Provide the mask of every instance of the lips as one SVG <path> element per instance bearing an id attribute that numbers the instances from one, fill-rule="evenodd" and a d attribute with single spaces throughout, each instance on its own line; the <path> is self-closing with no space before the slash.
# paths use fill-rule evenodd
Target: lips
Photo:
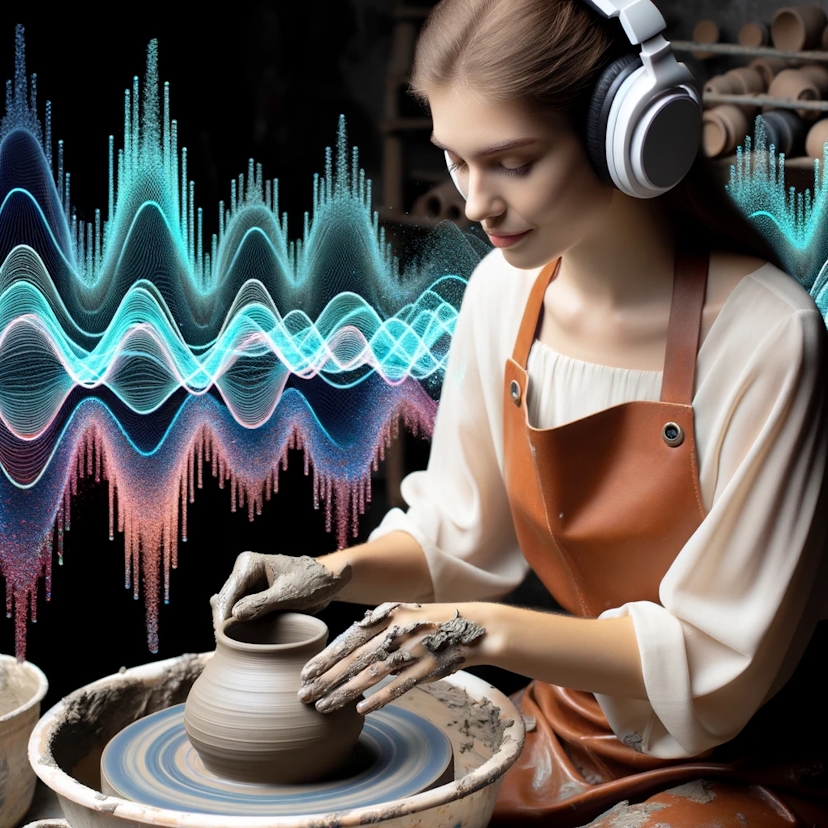
<path id="1" fill-rule="evenodd" d="M 532 231 L 528 230 L 523 232 L 514 234 L 499 234 L 487 233 L 492 243 L 495 247 L 502 248 L 509 247 L 517 243 L 528 235 L 528 233 Z"/>

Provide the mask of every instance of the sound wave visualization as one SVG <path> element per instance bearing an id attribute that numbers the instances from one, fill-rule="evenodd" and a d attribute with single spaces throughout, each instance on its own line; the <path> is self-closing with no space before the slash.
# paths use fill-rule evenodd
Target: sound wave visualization
<path id="1" fill-rule="evenodd" d="M 785 156 L 776 152 L 776 148 L 768 141 L 763 119 L 757 117 L 754 138 L 746 137 L 745 146 L 737 148 L 737 163 L 731 167 L 728 191 L 741 211 L 753 222 L 777 253 L 786 271 L 797 278 L 811 294 L 824 317 L 828 316 L 828 179 L 824 176 L 828 162 L 828 144 L 824 145 L 822 161 L 814 159 L 814 188 L 803 192 L 787 186 L 785 180 Z"/>
<path id="2" fill-rule="evenodd" d="M 14 617 L 17 656 L 24 657 L 26 620 L 35 616 L 38 581 L 43 578 L 48 599 L 53 548 L 60 560 L 79 478 L 89 477 L 109 487 L 109 535 L 125 534 L 125 584 L 145 601 L 149 648 L 158 650 L 158 603 L 167 598 L 179 540 L 186 540 L 187 507 L 208 473 L 229 489 L 230 509 L 246 508 L 252 519 L 276 490 L 291 447 L 304 450 L 305 472 L 313 477 L 314 506 L 325 508 L 328 528 L 343 547 L 370 498 L 371 476 L 400 423 L 415 433 L 431 433 L 447 352 L 466 280 L 487 247 L 448 224 L 436 227 L 414 265 L 402 272 L 371 209 L 371 185 L 360 168 L 356 147 L 349 152 L 342 118 L 335 151 L 327 150 L 324 175 L 313 178 L 313 208 L 300 239 L 288 240 L 286 213 L 280 215 L 278 185 L 251 161 L 218 208 L 218 232 L 205 245 L 202 212 L 187 173 L 187 152 L 178 146 L 176 121 L 170 118 L 170 87 L 159 85 L 156 43 L 149 44 L 146 78 L 125 93 L 123 149 L 110 136 L 108 206 L 88 220 L 79 219 L 70 199 L 70 174 L 64 170 L 62 141 L 53 153 L 50 104 L 39 119 L 34 76 L 26 76 L 23 30 L 17 27 L 15 77 L 7 83 L 6 114 L 0 122 L 0 498 L 0 573 L 5 577 L 7 617 Z"/>

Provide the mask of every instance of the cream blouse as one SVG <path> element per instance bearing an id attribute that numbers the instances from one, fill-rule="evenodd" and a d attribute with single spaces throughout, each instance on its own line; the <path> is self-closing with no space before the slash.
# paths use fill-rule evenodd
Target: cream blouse
<path id="1" fill-rule="evenodd" d="M 742 279 L 729 296 L 699 350 L 693 403 L 701 490 L 707 516 L 677 556 L 660 584 L 660 604 L 639 600 L 604 612 L 601 617 L 631 615 L 640 649 L 647 701 L 598 695 L 598 700 L 618 738 L 638 733 L 645 753 L 664 758 L 687 758 L 735 737 L 762 703 L 788 680 L 826 606 L 828 570 L 824 553 L 825 505 L 817 506 L 828 450 L 825 387 L 821 380 L 827 340 L 824 321 L 807 293 L 789 276 L 768 264 Z M 407 475 L 401 488 L 409 511 L 391 510 L 371 538 L 399 529 L 412 535 L 424 549 L 438 602 L 498 598 L 517 586 L 529 570 L 517 544 L 504 484 L 502 403 L 504 372 L 536 272 L 514 269 L 496 249 L 479 264 L 469 283 L 456 326 L 435 427 L 428 470 Z M 628 400 L 658 400 L 662 373 L 602 366 L 563 356 L 535 341 L 528 360 L 530 421 L 537 427 L 554 427 Z"/>

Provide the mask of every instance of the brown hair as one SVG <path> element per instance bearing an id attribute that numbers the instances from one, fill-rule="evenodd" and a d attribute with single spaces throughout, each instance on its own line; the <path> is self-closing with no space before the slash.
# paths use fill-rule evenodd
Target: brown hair
<path id="1" fill-rule="evenodd" d="M 422 106 L 428 107 L 428 90 L 459 84 L 489 103 L 521 101 L 537 111 L 554 110 L 568 115 L 583 139 L 591 91 L 608 64 L 633 50 L 618 21 L 605 19 L 581 0 L 443 0 L 433 10 L 419 35 L 409 89 Z M 731 201 L 712 163 L 700 153 L 690 172 L 677 187 L 660 197 L 673 215 L 676 229 L 685 242 L 710 248 L 721 247 L 762 257 L 778 264 L 776 254 Z"/>

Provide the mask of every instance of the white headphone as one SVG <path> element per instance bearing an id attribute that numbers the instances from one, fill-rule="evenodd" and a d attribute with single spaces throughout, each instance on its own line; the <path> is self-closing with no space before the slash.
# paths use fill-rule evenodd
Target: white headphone
<path id="1" fill-rule="evenodd" d="M 586 133 L 587 150 L 594 167 L 602 178 L 630 196 L 641 198 L 652 198 L 670 190 L 684 178 L 695 160 L 701 136 L 701 97 L 694 79 L 687 67 L 676 60 L 669 43 L 661 34 L 666 26 L 665 20 L 651 0 L 583 0 L 606 18 L 618 17 L 632 45 L 640 45 L 639 55 L 628 54 L 610 64 L 595 85 L 590 102 Z M 461 194 L 466 199 L 449 158 L 445 153 L 451 177 Z"/>

